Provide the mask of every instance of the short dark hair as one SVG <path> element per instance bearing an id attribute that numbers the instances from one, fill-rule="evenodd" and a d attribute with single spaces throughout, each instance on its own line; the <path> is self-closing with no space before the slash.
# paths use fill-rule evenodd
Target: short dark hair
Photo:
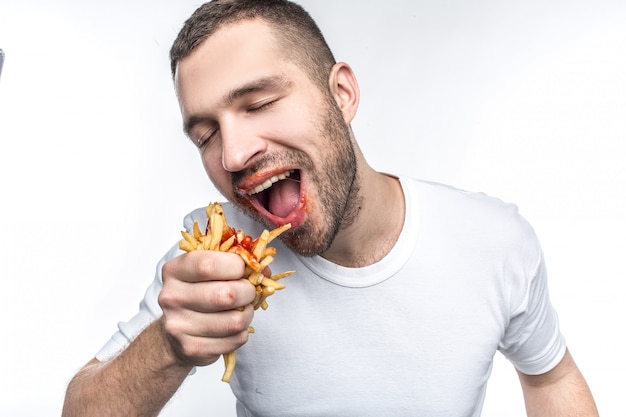
<path id="1" fill-rule="evenodd" d="M 202 5 L 187 19 L 170 49 L 171 76 L 175 76 L 178 62 L 188 56 L 205 40 L 225 25 L 248 19 L 261 19 L 271 26 L 279 44 L 277 46 L 289 61 L 294 63 L 307 73 L 313 82 L 322 87 L 328 87 L 328 76 L 332 67 L 336 62 L 332 53 L 319 28 L 308 12 L 299 5 L 287 0 L 213 0 Z"/>

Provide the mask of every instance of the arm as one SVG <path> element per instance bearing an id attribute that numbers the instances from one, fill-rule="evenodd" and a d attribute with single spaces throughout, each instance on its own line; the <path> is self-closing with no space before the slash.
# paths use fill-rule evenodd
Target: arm
<path id="1" fill-rule="evenodd" d="M 598 413 L 595 403 L 589 388 L 583 376 L 576 365 L 570 353 L 566 351 L 565 355 L 559 364 L 549 372 L 539 375 L 528 375 L 518 371 L 524 397 L 528 417 L 597 417 Z"/>
<path id="2" fill-rule="evenodd" d="M 93 359 L 77 373 L 68 386 L 63 411 L 63 417 L 85 416 L 121 416 L 125 415 L 156 416 L 182 383 L 192 367 L 181 363 L 167 346 L 168 344 L 161 330 L 161 321 L 156 321 L 143 331 L 132 344 L 113 360 L 103 362 Z"/>
<path id="3" fill-rule="evenodd" d="M 209 251 L 196 251 L 174 258 L 163 266 L 163 287 L 159 296 L 159 302 L 163 311 L 161 318 L 151 324 L 123 351 L 116 357 L 103 363 L 94 358 L 73 378 L 68 387 L 62 416 L 66 417 L 125 416 L 156 416 L 176 391 L 194 366 L 208 365 L 216 361 L 222 353 L 233 351 L 246 342 L 253 313 L 251 303 L 254 297 L 255 288 L 246 280 L 240 279 L 244 271 L 244 263 L 238 255 Z M 237 308 L 246 306 L 242 311 Z"/>

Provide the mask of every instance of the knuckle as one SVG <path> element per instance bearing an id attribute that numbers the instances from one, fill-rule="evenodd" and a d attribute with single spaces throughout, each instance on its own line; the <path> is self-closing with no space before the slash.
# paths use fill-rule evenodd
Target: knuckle
<path id="1" fill-rule="evenodd" d="M 173 293 L 164 288 L 159 294 L 158 297 L 158 303 L 161 307 L 162 309 L 166 309 L 174 307 L 176 303 L 176 298 Z"/>
<path id="2" fill-rule="evenodd" d="M 209 276 L 215 274 L 217 268 L 217 264 L 216 260 L 214 256 L 209 256 L 206 254 L 202 254 L 208 256 L 200 256 L 196 259 L 196 263 L 195 267 L 198 273 L 203 276 Z"/>
<path id="3" fill-rule="evenodd" d="M 161 274 L 162 272 L 162 279 L 164 282 L 170 278 L 173 274 L 173 263 L 171 260 L 166 262 L 162 265 Z"/>
<path id="4" fill-rule="evenodd" d="M 218 308 L 223 309 L 230 309 L 234 307 L 236 303 L 237 299 L 237 293 L 232 283 L 228 282 L 215 282 L 215 287 L 212 293 L 211 297 L 213 302 Z"/>
<path id="5" fill-rule="evenodd" d="M 235 341 L 238 346 L 240 346 L 244 344 L 248 341 L 249 336 L 249 332 L 247 331 L 247 327 L 246 325 L 246 330 L 244 331 L 239 332 L 235 337 Z"/>
<path id="6" fill-rule="evenodd" d="M 242 312 L 237 311 L 233 311 L 232 313 L 226 322 L 226 325 L 228 333 L 235 334 L 243 332 L 243 330 L 247 330 L 248 324 L 248 321 Z M 247 331 L 245 332 L 247 335 Z"/>
<path id="7" fill-rule="evenodd" d="M 162 318 L 162 326 L 163 330 L 167 336 L 178 344 L 181 344 L 181 342 L 184 338 L 184 332 L 183 328 L 182 323 L 178 320 L 169 316 L 168 314 L 164 314 Z"/>

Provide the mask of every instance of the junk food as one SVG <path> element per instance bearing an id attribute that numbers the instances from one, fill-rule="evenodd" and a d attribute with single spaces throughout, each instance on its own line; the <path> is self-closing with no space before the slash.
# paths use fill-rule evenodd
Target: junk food
<path id="1" fill-rule="evenodd" d="M 206 209 L 208 219 L 206 229 L 203 234 L 197 221 L 194 222 L 192 233 L 182 231 L 183 240 L 179 241 L 179 248 L 187 252 L 198 250 L 213 250 L 236 253 L 241 256 L 246 266 L 243 278 L 248 280 L 256 289 L 256 294 L 252 304 L 255 310 L 259 308 L 264 310 L 268 308 L 267 298 L 277 291 L 285 288 L 284 284 L 278 282 L 278 280 L 293 275 L 294 271 L 283 272 L 267 277 L 263 272 L 267 266 L 273 262 L 276 254 L 276 249 L 267 245 L 282 233 L 290 228 L 290 223 L 269 231 L 265 229 L 258 238 L 254 239 L 243 232 L 228 225 L 222 206 L 218 203 L 210 203 Z M 223 355 L 225 363 L 225 371 L 221 380 L 229 383 L 236 364 L 236 352 L 232 351 Z M 248 331 L 254 334 L 254 329 L 250 325 Z"/>

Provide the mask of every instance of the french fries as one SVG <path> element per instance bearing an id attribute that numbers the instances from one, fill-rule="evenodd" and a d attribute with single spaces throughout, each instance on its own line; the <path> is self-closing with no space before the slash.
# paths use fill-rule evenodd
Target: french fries
<path id="1" fill-rule="evenodd" d="M 264 310 L 268 308 L 267 297 L 273 295 L 276 291 L 284 289 L 285 285 L 276 281 L 294 274 L 295 270 L 280 273 L 267 277 L 263 273 L 264 269 L 273 262 L 276 252 L 275 248 L 267 246 L 271 241 L 290 228 L 290 223 L 270 231 L 264 230 L 257 239 L 253 239 L 240 230 L 236 230 L 228 225 L 222 206 L 216 202 L 208 205 L 206 209 L 208 221 L 205 232 L 202 232 L 197 221 L 194 222 L 192 233 L 182 231 L 183 240 L 179 241 L 179 248 L 187 252 L 198 250 L 213 250 L 236 253 L 241 256 L 246 266 L 243 278 L 247 279 L 256 289 L 256 294 L 252 304 L 255 310 L 259 308 Z M 225 370 L 221 381 L 229 383 L 236 364 L 236 352 L 232 351 L 223 355 L 225 363 Z M 250 325 L 248 331 L 254 334 L 254 329 Z"/>

